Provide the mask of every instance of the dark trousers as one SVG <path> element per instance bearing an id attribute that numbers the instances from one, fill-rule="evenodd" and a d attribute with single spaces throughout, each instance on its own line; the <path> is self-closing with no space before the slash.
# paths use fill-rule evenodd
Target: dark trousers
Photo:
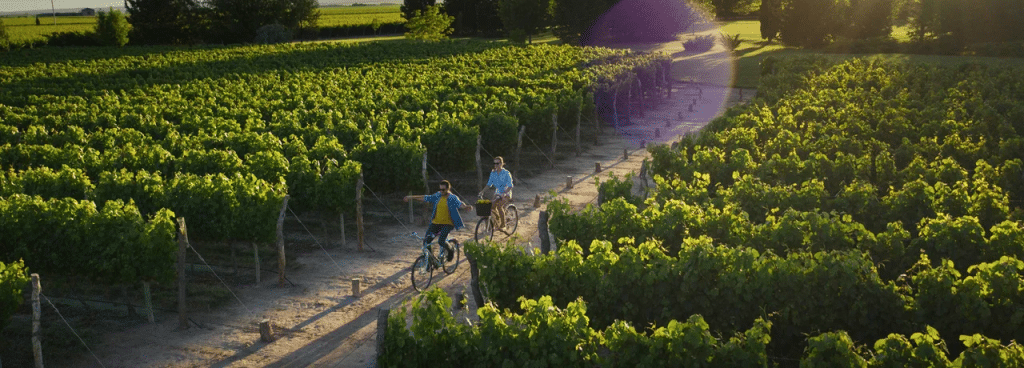
<path id="1" fill-rule="evenodd" d="M 431 223 L 428 228 L 425 237 L 425 243 L 430 243 L 436 235 L 438 239 L 438 244 L 445 247 L 445 249 L 450 249 L 447 245 L 447 237 L 450 232 L 454 229 L 454 226 L 449 224 L 435 224 Z"/>

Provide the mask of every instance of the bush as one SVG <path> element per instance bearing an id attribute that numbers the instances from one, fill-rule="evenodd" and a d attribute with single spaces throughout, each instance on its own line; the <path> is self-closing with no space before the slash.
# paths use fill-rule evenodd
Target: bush
<path id="1" fill-rule="evenodd" d="M 850 9 L 852 17 L 848 31 L 849 36 L 854 38 L 861 39 L 884 37 L 891 35 L 893 19 L 894 0 L 862 0 L 860 1 L 851 3 L 853 9 Z"/>
<path id="2" fill-rule="evenodd" d="M 454 17 L 445 14 L 441 14 L 438 6 L 428 6 L 424 12 L 416 11 L 414 16 L 405 24 L 409 30 L 404 37 L 411 39 L 434 41 L 445 39 L 453 32 L 451 26 L 454 21 Z"/>
<path id="3" fill-rule="evenodd" d="M 50 46 L 99 46 L 98 38 L 95 32 L 68 32 L 59 32 L 46 36 L 46 44 Z"/>
<path id="4" fill-rule="evenodd" d="M 963 53 L 967 55 L 985 56 L 998 57 L 1015 57 L 1019 58 L 1024 57 L 1024 41 L 1018 41 L 1016 42 L 988 42 L 969 45 Z"/>
<path id="5" fill-rule="evenodd" d="M 261 44 L 272 44 L 288 42 L 292 40 L 292 33 L 287 28 L 280 24 L 273 24 L 265 25 L 257 29 L 254 43 Z"/>
<path id="6" fill-rule="evenodd" d="M 482 144 L 492 155 L 498 155 L 509 156 L 513 154 L 517 142 L 519 125 L 519 121 L 516 117 L 503 114 L 493 113 L 495 114 L 479 114 L 473 118 L 471 125 L 479 127 L 479 131 L 482 137 Z"/>
<path id="7" fill-rule="evenodd" d="M 401 22 L 381 23 L 375 30 L 372 24 L 347 25 L 327 27 L 319 27 L 314 37 L 319 38 L 331 38 L 342 37 L 365 36 L 377 35 L 402 34 L 406 31 L 405 23 Z"/>
<path id="8" fill-rule="evenodd" d="M 111 10 L 108 12 L 98 12 L 98 21 L 95 30 L 95 35 L 99 43 L 103 45 L 121 47 L 128 43 L 128 34 L 130 27 L 124 14 L 118 10 Z"/>
<path id="9" fill-rule="evenodd" d="M 840 16 L 837 20 L 835 15 L 844 13 L 845 2 L 837 0 L 791 0 L 786 5 L 783 11 L 782 23 L 780 29 L 780 38 L 785 44 L 803 47 L 819 47 L 827 45 L 836 34 L 847 24 Z"/>
<path id="10" fill-rule="evenodd" d="M 702 35 L 686 41 L 682 43 L 686 52 L 693 52 L 698 53 L 705 52 L 709 50 L 714 46 L 715 40 L 713 36 L 709 35 Z"/>
<path id="11" fill-rule="evenodd" d="M 22 303 L 22 290 L 29 280 L 24 262 L 20 261 L 7 263 L 0 262 L 0 331 L 4 328 L 12 315 Z"/>
<path id="12" fill-rule="evenodd" d="M 458 121 L 444 120 L 432 124 L 421 132 L 420 140 L 427 149 L 428 153 L 428 160 L 436 169 L 444 171 L 451 171 L 470 170 L 474 168 L 474 154 L 476 146 L 476 139 L 479 134 L 479 129 Z"/>
<path id="13" fill-rule="evenodd" d="M 904 49 L 898 41 L 890 37 L 880 37 L 864 39 L 853 39 L 841 38 L 824 49 L 825 52 L 838 53 L 868 54 L 883 53 L 900 53 Z"/>
<path id="14" fill-rule="evenodd" d="M 525 44 L 528 38 L 528 34 L 524 31 L 519 29 L 509 31 L 509 41 L 514 43 L 521 44 Z"/>
<path id="15" fill-rule="evenodd" d="M 739 47 L 742 42 L 740 39 L 740 34 L 736 34 L 735 36 L 731 36 L 725 33 L 721 33 L 720 35 L 722 39 L 723 45 L 725 45 L 729 50 L 734 51 Z"/>
<path id="16" fill-rule="evenodd" d="M 6 51 L 10 49 L 10 37 L 5 25 L 2 19 L 0 19 L 0 49 Z"/>
<path id="17" fill-rule="evenodd" d="M 378 193 L 385 190 L 392 190 L 401 192 L 423 188 L 422 176 L 408 173 L 418 173 L 421 169 L 424 147 L 417 142 L 410 142 L 400 138 L 393 138 L 386 142 L 379 138 L 364 136 L 364 142 L 352 150 L 351 158 L 361 163 L 365 185 Z"/>

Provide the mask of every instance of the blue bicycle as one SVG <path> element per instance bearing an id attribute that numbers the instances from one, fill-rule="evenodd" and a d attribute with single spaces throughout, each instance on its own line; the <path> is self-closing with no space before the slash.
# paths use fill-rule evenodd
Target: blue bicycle
<path id="1" fill-rule="evenodd" d="M 449 238 L 445 247 L 440 247 L 438 256 L 435 256 L 430 245 L 434 237 L 429 234 L 425 237 L 421 237 L 414 232 L 409 235 L 422 241 L 422 254 L 413 262 L 411 270 L 411 280 L 414 288 L 418 291 L 426 290 L 431 284 L 435 269 L 440 269 L 446 274 L 452 274 L 457 268 L 460 262 L 461 246 L 457 240 Z"/>

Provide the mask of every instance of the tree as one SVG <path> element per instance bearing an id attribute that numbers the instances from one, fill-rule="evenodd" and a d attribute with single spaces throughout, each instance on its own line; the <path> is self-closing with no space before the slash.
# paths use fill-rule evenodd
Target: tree
<path id="1" fill-rule="evenodd" d="M 382 21 L 378 18 L 374 17 L 371 22 L 371 27 L 375 36 L 377 34 L 379 30 L 382 25 Z"/>
<path id="2" fill-rule="evenodd" d="M 428 6 L 425 11 L 416 11 L 413 17 L 406 22 L 406 26 L 409 30 L 404 36 L 410 39 L 429 40 L 434 41 L 447 38 L 453 31 L 451 27 L 454 17 L 441 13 L 439 7 L 435 6 Z"/>
<path id="3" fill-rule="evenodd" d="M 675 0 L 621 0 L 598 18 L 589 32 L 587 44 L 595 44 L 603 42 L 661 42 L 674 40 L 677 35 L 685 31 L 701 20 L 701 10 L 686 2 Z"/>
<path id="4" fill-rule="evenodd" d="M 404 0 L 403 6 L 400 6 L 400 12 L 402 13 L 402 17 L 408 21 L 417 15 L 416 11 L 422 13 L 429 7 L 436 5 L 436 0 Z"/>
<path id="5" fill-rule="evenodd" d="M 528 41 L 532 43 L 532 36 L 539 33 L 549 22 L 549 9 L 551 5 L 551 0 L 500 0 L 498 13 L 506 30 L 511 34 L 513 31 L 520 32 L 525 36 Z"/>
<path id="6" fill-rule="evenodd" d="M 843 0 L 790 0 L 784 3 L 783 20 L 780 30 L 780 38 L 784 43 L 796 46 L 809 47 L 820 47 L 828 44 L 834 36 L 838 35 L 847 24 L 849 24 L 847 2 Z"/>
<path id="7" fill-rule="evenodd" d="M 214 28 L 223 42 L 251 42 L 255 37 L 258 29 L 263 26 L 277 23 L 294 32 L 316 25 L 320 15 L 317 0 L 209 0 Z"/>
<path id="8" fill-rule="evenodd" d="M 0 20 L 0 50 L 5 50 L 5 51 L 10 49 L 10 37 L 2 18 Z"/>
<path id="9" fill-rule="evenodd" d="M 317 0 L 281 0 L 278 9 L 282 12 L 280 15 L 279 23 L 287 27 L 296 35 L 312 32 L 317 28 L 321 13 L 319 9 L 319 4 Z"/>
<path id="10" fill-rule="evenodd" d="M 782 22 L 782 7 L 781 0 L 762 0 L 761 6 L 759 10 L 760 32 L 761 38 L 771 42 L 777 37 L 780 31 Z"/>
<path id="11" fill-rule="evenodd" d="M 200 41 L 200 36 L 207 32 L 208 26 L 203 9 L 196 0 L 126 0 L 125 5 L 128 15 L 128 21 L 131 25 L 130 37 L 134 43 L 147 44 L 190 44 Z"/>
<path id="12" fill-rule="evenodd" d="M 851 22 L 848 35 L 853 38 L 863 39 L 889 36 L 891 34 L 894 16 L 894 0 L 850 0 Z"/>
<path id="13" fill-rule="evenodd" d="M 553 26 L 552 31 L 555 36 L 565 43 L 575 45 L 581 45 L 590 39 L 590 30 L 601 15 L 605 13 L 614 4 L 614 0 L 554 0 L 551 12 Z"/>
<path id="14" fill-rule="evenodd" d="M 453 24 L 454 30 L 454 34 L 462 36 L 473 36 L 496 37 L 501 35 L 504 28 L 502 20 L 498 15 L 499 3 L 500 0 L 445 0 L 442 6 L 443 12 L 456 18 Z"/>
<path id="15" fill-rule="evenodd" d="M 122 11 L 110 9 L 109 12 L 98 11 L 98 19 L 95 31 L 100 44 L 104 45 L 121 47 L 128 43 L 128 37 L 130 26 Z"/>
<path id="16" fill-rule="evenodd" d="M 711 0 L 711 4 L 717 17 L 728 17 L 751 13 L 756 7 L 757 0 Z M 761 1 L 763 4 L 764 0 Z"/>

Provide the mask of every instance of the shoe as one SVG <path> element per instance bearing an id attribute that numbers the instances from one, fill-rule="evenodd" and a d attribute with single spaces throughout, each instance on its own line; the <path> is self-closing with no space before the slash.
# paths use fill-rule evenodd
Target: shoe
<path id="1" fill-rule="evenodd" d="M 450 262 L 453 260 L 454 256 L 454 250 L 452 247 L 449 243 L 444 243 L 445 249 L 446 257 L 446 262 Z"/>

